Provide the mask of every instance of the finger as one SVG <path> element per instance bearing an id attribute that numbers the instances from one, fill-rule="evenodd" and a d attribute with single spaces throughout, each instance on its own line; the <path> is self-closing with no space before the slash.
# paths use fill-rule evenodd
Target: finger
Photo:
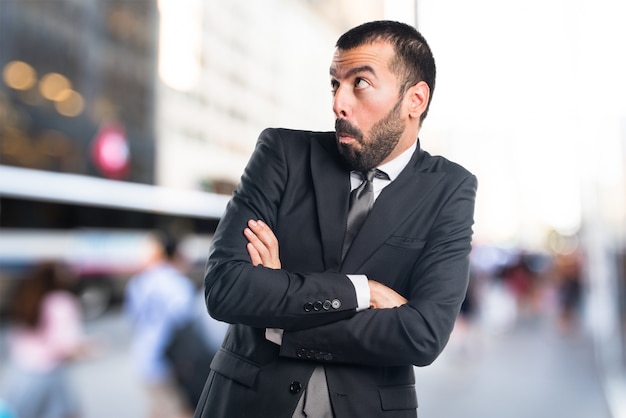
<path id="1" fill-rule="evenodd" d="M 278 240 L 269 226 L 262 221 L 252 219 L 248 221 L 248 228 L 244 229 L 244 233 L 249 242 L 254 246 L 261 260 L 262 265 L 269 268 L 280 269 L 281 265 L 279 255 L 279 251 Z"/>
<path id="2" fill-rule="evenodd" d="M 250 220 L 248 224 L 249 227 L 266 246 L 268 249 L 273 250 L 278 248 L 278 241 L 275 235 L 271 229 L 267 224 L 260 220 Z"/>
<path id="3" fill-rule="evenodd" d="M 260 238 L 265 245 L 270 254 L 273 259 L 279 259 L 279 249 L 278 240 L 276 236 L 269 226 L 262 221 L 258 221 L 258 226 L 259 224 L 261 230 L 261 234 Z"/>
<path id="4" fill-rule="evenodd" d="M 256 249 L 253 244 L 249 243 L 248 243 L 246 247 L 248 252 L 251 259 L 251 263 L 255 266 L 261 265 L 262 263 L 261 257 Z"/>
<path id="5" fill-rule="evenodd" d="M 266 262 L 270 256 L 269 251 L 266 246 L 252 230 L 248 228 L 244 229 L 244 234 L 248 240 L 250 245 L 254 247 L 262 262 Z"/>
<path id="6" fill-rule="evenodd" d="M 373 280 L 368 280 L 368 284 L 370 288 L 370 307 L 374 309 L 382 309 L 398 307 L 407 303 L 407 299 L 392 289 Z"/>

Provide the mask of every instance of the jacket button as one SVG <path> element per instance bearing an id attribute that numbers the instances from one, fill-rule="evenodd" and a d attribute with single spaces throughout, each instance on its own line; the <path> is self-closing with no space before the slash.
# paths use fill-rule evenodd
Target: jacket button
<path id="1" fill-rule="evenodd" d="M 331 308 L 332 304 L 330 300 L 326 300 L 323 302 L 323 306 L 322 306 L 324 310 L 329 310 Z"/>
<path id="2" fill-rule="evenodd" d="M 309 311 L 313 310 L 313 304 L 309 302 L 305 304 L 303 308 L 305 312 L 311 312 Z"/>
<path id="3" fill-rule="evenodd" d="M 331 303 L 332 308 L 337 309 L 339 309 L 341 305 L 341 303 L 338 299 L 334 299 Z"/>
<path id="4" fill-rule="evenodd" d="M 307 350 L 303 348 L 299 348 L 301 349 L 298 349 L 296 354 L 298 358 L 304 358 L 306 355 Z"/>
<path id="5" fill-rule="evenodd" d="M 301 391 L 302 387 L 301 383 L 297 381 L 291 382 L 289 389 L 290 393 L 295 394 L 299 393 Z"/>
<path id="6" fill-rule="evenodd" d="M 320 301 L 318 301 L 314 303 L 313 308 L 316 311 L 318 311 L 322 309 L 322 302 Z"/>

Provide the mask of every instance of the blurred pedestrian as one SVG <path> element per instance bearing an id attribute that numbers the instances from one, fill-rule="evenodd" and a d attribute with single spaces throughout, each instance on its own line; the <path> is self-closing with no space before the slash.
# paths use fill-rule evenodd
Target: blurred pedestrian
<path id="1" fill-rule="evenodd" d="M 451 338 L 450 342 L 453 346 L 456 352 L 461 356 L 465 356 L 471 354 L 475 343 L 475 337 L 474 333 L 479 309 L 478 304 L 478 276 L 475 270 L 470 268 L 470 277 L 465 298 L 462 303 L 460 309 Z"/>
<path id="2" fill-rule="evenodd" d="M 502 278 L 514 296 L 517 305 L 516 309 L 519 314 L 532 314 L 535 310 L 535 296 L 537 279 L 534 273 L 528 266 L 528 254 L 522 250 L 511 263 L 504 267 L 501 273 Z"/>
<path id="3" fill-rule="evenodd" d="M 566 334 L 576 330 L 579 324 L 579 317 L 582 306 L 583 287 L 582 272 L 582 256 L 579 250 L 563 254 L 556 254 L 555 261 L 558 302 L 558 323 L 559 329 L 562 333 Z"/>
<path id="4" fill-rule="evenodd" d="M 194 314 L 196 302 L 196 286 L 182 271 L 184 261 L 178 249 L 178 240 L 169 234 L 155 232 L 149 241 L 150 246 L 143 270 L 131 278 L 126 289 L 125 304 L 126 313 L 133 327 L 132 355 L 140 378 L 147 389 L 149 400 L 149 418 L 187 417 L 192 415 L 194 405 L 189 404 L 182 389 L 177 382 L 175 374 L 166 355 L 166 351 L 174 331 L 187 322 Z"/>
<path id="5" fill-rule="evenodd" d="M 19 418 L 74 418 L 80 416 L 79 399 L 69 379 L 67 366 L 71 361 L 87 355 L 95 347 L 83 332 L 81 307 L 77 298 L 72 291 L 75 278 L 64 264 L 53 261 L 40 263 L 32 268 L 19 282 L 7 310 L 9 326 L 8 336 L 9 356 L 9 364 L 6 380 L 5 400 Z"/>

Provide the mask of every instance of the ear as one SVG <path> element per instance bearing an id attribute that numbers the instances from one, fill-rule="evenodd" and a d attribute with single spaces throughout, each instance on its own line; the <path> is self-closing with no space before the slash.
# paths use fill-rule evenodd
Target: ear
<path id="1" fill-rule="evenodd" d="M 419 120 L 420 117 L 427 107 L 430 95 L 430 89 L 428 85 L 424 81 L 420 81 L 409 89 L 407 93 L 409 102 L 408 110 L 410 118 L 415 118 Z"/>

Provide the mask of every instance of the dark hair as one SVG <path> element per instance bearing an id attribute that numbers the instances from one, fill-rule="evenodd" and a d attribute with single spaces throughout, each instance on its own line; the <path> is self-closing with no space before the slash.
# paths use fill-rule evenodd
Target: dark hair
<path id="1" fill-rule="evenodd" d="M 167 259 L 171 260 L 175 258 L 178 254 L 179 246 L 180 242 L 178 237 L 172 233 L 162 230 L 157 230 L 154 234 L 162 248 Z"/>
<path id="2" fill-rule="evenodd" d="M 72 274 L 69 268 L 62 263 L 54 261 L 42 261 L 29 269 L 19 281 L 9 301 L 7 313 L 10 321 L 30 328 L 34 328 L 38 326 L 40 321 L 42 304 L 44 299 L 49 293 L 60 290 L 69 291 L 73 290 L 70 285 Z"/>
<path id="3" fill-rule="evenodd" d="M 400 97 L 410 88 L 422 80 L 430 87 L 430 95 L 426 108 L 420 118 L 421 123 L 426 116 L 432 99 L 435 86 L 436 70 L 435 62 L 431 50 L 424 37 L 413 27 L 405 23 L 383 20 L 364 23 L 346 32 L 337 41 L 336 48 L 343 50 L 349 50 L 363 45 L 381 41 L 391 42 L 396 54 L 390 65 L 390 69 L 401 78 Z"/>

